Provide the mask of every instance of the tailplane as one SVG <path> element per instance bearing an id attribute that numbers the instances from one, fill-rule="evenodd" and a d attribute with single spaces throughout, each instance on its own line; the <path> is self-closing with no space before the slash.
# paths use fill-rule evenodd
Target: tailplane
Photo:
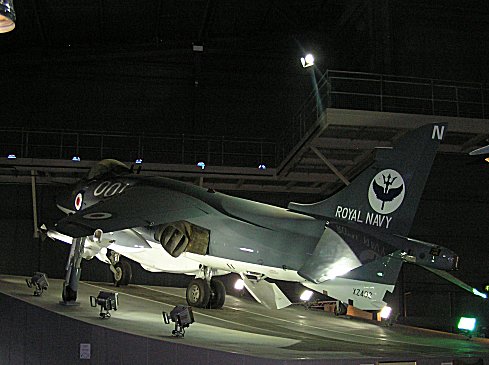
<path id="1" fill-rule="evenodd" d="M 352 305 L 357 308 L 363 310 L 381 310 L 386 304 L 383 300 L 385 296 L 386 292 L 393 292 L 403 262 L 399 257 L 399 252 L 396 252 L 357 268 L 344 275 L 317 284 L 308 281 L 301 283 L 306 287 L 334 298 L 344 303 Z"/>
<path id="2" fill-rule="evenodd" d="M 425 125 L 408 133 L 397 141 L 395 147 L 378 149 L 373 164 L 365 170 L 348 186 L 325 200 L 312 204 L 289 203 L 289 210 L 316 216 L 346 221 L 351 221 L 383 229 L 393 234 L 408 235 L 427 179 L 439 145 L 443 138 L 447 127 L 446 123 Z"/>

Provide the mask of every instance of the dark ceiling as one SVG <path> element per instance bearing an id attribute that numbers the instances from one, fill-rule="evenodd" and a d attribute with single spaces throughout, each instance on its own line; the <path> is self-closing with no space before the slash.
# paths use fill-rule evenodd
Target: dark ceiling
<path id="1" fill-rule="evenodd" d="M 37 125 L 41 127 L 62 127 L 124 130 L 157 128 L 158 132 L 177 132 L 270 137 L 283 120 L 296 111 L 310 91 L 309 77 L 300 66 L 301 46 L 321 50 L 333 21 L 341 14 L 343 6 L 321 1 L 283 2 L 147 1 L 141 2 L 117 1 L 75 2 L 29 0 L 15 3 L 18 21 L 15 31 L 0 37 L 0 49 L 9 68 L 7 79 L 13 89 L 8 100 L 12 113 L 5 121 L 10 125 Z M 203 46 L 203 52 L 192 50 L 194 46 Z"/>
<path id="2" fill-rule="evenodd" d="M 0 35 L 1 83 L 10 90 L 2 95 L 4 107 L 0 113 L 1 126 L 10 127 L 142 131 L 165 133 L 190 133 L 274 139 L 312 91 L 309 73 L 300 67 L 299 58 L 305 49 L 315 52 L 318 76 L 328 68 L 475 81 L 487 81 L 489 73 L 485 66 L 488 59 L 489 22 L 488 7 L 485 1 L 474 1 L 462 6 L 454 0 L 438 4 L 421 1 L 384 0 L 380 1 L 323 0 L 247 2 L 202 0 L 184 1 L 144 1 L 106 0 L 77 2 L 61 0 L 14 0 L 17 17 L 16 30 Z M 203 46 L 203 52 L 193 50 L 193 46 Z"/>

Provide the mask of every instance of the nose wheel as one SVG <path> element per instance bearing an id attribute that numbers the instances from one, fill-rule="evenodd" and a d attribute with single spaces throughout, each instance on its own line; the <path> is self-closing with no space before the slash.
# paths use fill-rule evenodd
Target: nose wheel
<path id="1" fill-rule="evenodd" d="M 122 286 L 126 286 L 130 283 L 132 276 L 132 269 L 130 263 L 122 260 L 117 263 L 114 266 L 115 271 L 113 276 L 113 280 L 116 287 Z"/>
<path id="2" fill-rule="evenodd" d="M 130 282 L 132 278 L 132 269 L 130 263 L 124 260 L 120 260 L 120 254 L 114 251 L 110 250 L 107 254 L 107 258 L 109 261 L 109 267 L 113 275 L 113 281 L 116 287 L 123 286 L 127 286 Z"/>

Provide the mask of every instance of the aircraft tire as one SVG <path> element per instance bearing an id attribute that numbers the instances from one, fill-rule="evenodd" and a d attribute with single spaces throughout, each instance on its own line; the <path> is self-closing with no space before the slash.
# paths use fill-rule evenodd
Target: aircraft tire
<path id="1" fill-rule="evenodd" d="M 211 285 L 211 294 L 208 306 L 209 309 L 219 309 L 223 307 L 225 300 L 226 292 L 224 284 L 219 280 L 211 280 L 210 287 Z"/>
<path id="2" fill-rule="evenodd" d="M 116 287 L 125 286 L 127 286 L 130 282 L 132 278 L 132 269 L 130 263 L 126 261 L 122 260 L 115 264 L 114 266 L 119 275 L 114 275 L 114 283 Z"/>
<path id="3" fill-rule="evenodd" d="M 207 308 L 211 294 L 211 289 L 209 285 L 206 280 L 200 278 L 196 278 L 191 281 L 188 286 L 186 291 L 186 295 L 187 303 L 191 306 L 199 308 Z"/>
<path id="4" fill-rule="evenodd" d="M 64 286 L 62 293 L 62 298 L 64 302 L 71 302 L 76 301 L 77 297 L 77 291 L 75 291 L 68 285 L 69 286 Z"/>

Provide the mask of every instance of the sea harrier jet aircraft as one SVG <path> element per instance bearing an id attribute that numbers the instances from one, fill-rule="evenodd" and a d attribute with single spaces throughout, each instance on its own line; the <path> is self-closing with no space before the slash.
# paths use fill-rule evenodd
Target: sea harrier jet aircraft
<path id="1" fill-rule="evenodd" d="M 116 160 L 104 160 L 93 167 L 85 178 L 76 185 L 70 195 L 58 200 L 58 207 L 68 214 L 47 235 L 72 244 L 62 298 L 67 302 L 76 300 L 81 259 L 97 258 L 109 264 L 117 284 L 124 285 L 130 281 L 130 265 L 119 257 L 124 256 L 141 264 L 144 269 L 154 272 L 184 273 L 195 277 L 188 286 L 186 294 L 188 305 L 205 308 L 221 308 L 226 295 L 224 285 L 215 277 L 229 273 L 239 274 L 248 290 L 257 301 L 270 308 L 283 308 L 291 303 L 278 286 L 268 279 L 297 282 L 308 288 L 335 298 L 341 303 L 340 312 L 349 304 L 363 310 L 381 310 L 386 304 L 383 300 L 386 291 L 392 292 L 402 264 L 406 262 L 420 265 L 471 291 L 471 287 L 460 282 L 445 271 L 457 269 L 458 256 L 447 248 L 407 237 L 438 146 L 446 130 L 445 123 L 424 126 L 407 134 L 392 148 L 378 149 L 374 162 L 349 185 L 325 200 L 307 205 L 292 203 L 285 209 L 235 197 L 167 178 L 142 176 Z"/>

